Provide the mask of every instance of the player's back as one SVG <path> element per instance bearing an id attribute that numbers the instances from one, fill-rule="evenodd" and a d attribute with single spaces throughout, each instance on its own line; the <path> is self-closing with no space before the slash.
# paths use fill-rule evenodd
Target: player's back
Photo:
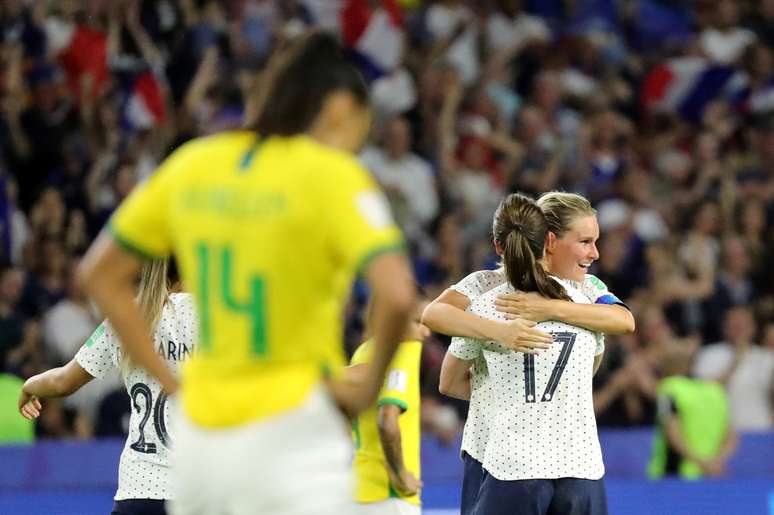
<path id="1" fill-rule="evenodd" d="M 590 331 L 558 321 L 541 322 L 535 327 L 555 335 L 555 342 L 552 347 L 535 356 L 519 353 L 505 348 L 494 342 L 486 342 L 481 346 L 488 370 L 491 408 L 488 423 L 489 431 L 483 465 L 494 477 L 503 480 L 572 477 L 598 479 L 604 472 L 596 429 L 592 400 L 593 361 L 597 350 L 597 335 Z M 498 294 L 515 291 L 506 283 L 485 293 L 471 303 L 471 311 L 491 319 L 504 319 L 503 315 L 494 309 L 494 301 Z M 588 298 L 567 284 L 562 284 L 575 302 L 589 303 Z"/>
<path id="2" fill-rule="evenodd" d="M 200 320 L 200 353 L 187 365 L 183 378 L 183 405 L 193 420 L 204 426 L 229 426 L 270 415 L 299 405 L 326 370 L 342 366 L 340 317 L 346 293 L 359 261 L 381 244 L 393 246 L 401 241 L 373 182 L 351 156 L 322 145 L 305 136 L 259 140 L 253 132 L 241 131 L 220 134 L 191 142 L 171 156 L 160 169 L 154 186 L 165 192 L 167 229 L 187 287 L 196 294 Z"/>

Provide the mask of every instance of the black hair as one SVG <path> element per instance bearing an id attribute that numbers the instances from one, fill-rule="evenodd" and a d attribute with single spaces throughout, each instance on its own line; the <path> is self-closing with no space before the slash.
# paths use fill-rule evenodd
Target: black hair
<path id="1" fill-rule="evenodd" d="M 348 61 L 340 44 L 333 35 L 317 30 L 292 43 L 290 47 L 276 55 L 270 60 L 262 97 L 259 101 L 259 113 L 252 127 L 262 138 L 274 135 L 287 136 L 303 133 L 309 129 L 320 112 L 327 96 L 334 92 L 343 91 L 351 93 L 357 102 L 364 106 L 368 104 L 368 91 L 366 83 L 357 68 Z"/>

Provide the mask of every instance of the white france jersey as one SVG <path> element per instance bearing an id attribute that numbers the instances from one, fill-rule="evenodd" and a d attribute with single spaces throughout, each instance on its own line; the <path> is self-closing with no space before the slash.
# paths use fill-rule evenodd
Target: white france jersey
<path id="1" fill-rule="evenodd" d="M 460 359 L 472 359 L 471 394 L 467 418 L 464 428 L 461 449 L 479 462 L 483 462 L 489 429 L 487 423 L 486 409 L 490 404 L 491 385 L 487 383 L 488 373 L 483 354 L 477 353 L 477 357 L 471 358 L 465 352 L 466 338 L 454 337 L 448 351 Z M 484 293 L 507 282 L 507 277 L 503 268 L 495 270 L 480 270 L 470 274 L 450 288 L 467 297 L 471 302 Z M 581 284 L 566 281 L 582 291 L 587 299 L 581 299 L 581 303 L 622 303 L 609 292 L 603 281 L 588 273 Z M 597 354 L 604 352 L 604 335 L 597 332 Z M 467 311 L 471 309 L 469 304 Z"/>
<path id="2" fill-rule="evenodd" d="M 466 449 L 475 459 L 478 453 L 485 469 L 497 479 L 506 480 L 571 477 L 587 479 L 600 479 L 604 472 L 593 409 L 592 394 L 593 359 L 604 349 L 596 333 L 560 322 L 548 321 L 537 326 L 558 336 L 552 348 L 534 357 L 503 348 L 498 343 L 469 339 L 456 339 L 450 351 L 459 358 L 471 360 L 477 365 L 483 357 L 487 374 L 472 394 L 471 403 L 477 402 L 479 419 L 467 441 L 473 451 Z M 505 320 L 504 316 L 495 310 L 494 301 L 498 294 L 515 291 L 506 282 L 472 300 L 469 310 L 488 319 Z M 566 282 L 560 281 L 574 302 L 591 303 L 588 298 Z"/>
<path id="3" fill-rule="evenodd" d="M 466 338 L 453 337 L 448 351 L 457 358 L 473 361 L 470 380 L 471 393 L 466 421 L 464 426 L 461 447 L 461 452 L 465 452 L 479 462 L 483 462 L 488 433 L 488 426 L 486 422 L 486 410 L 489 405 L 490 386 L 487 381 L 488 373 L 483 355 L 477 352 L 474 358 L 465 353 Z M 450 288 L 465 296 L 472 302 L 475 298 L 507 281 L 504 271 L 501 267 L 497 270 L 480 270 L 472 273 Z M 457 350 L 459 346 L 463 346 L 461 352 Z M 470 311 L 470 303 L 466 311 Z"/>
<path id="4" fill-rule="evenodd" d="M 175 432 L 170 425 L 170 414 L 174 412 L 174 400 L 166 397 L 160 385 L 145 369 L 131 366 L 123 379 L 130 396 L 131 413 L 128 438 L 120 458 L 118 484 L 115 499 L 172 499 L 170 451 Z M 197 338 L 197 319 L 193 297 L 186 293 L 174 293 L 164 308 L 154 335 L 154 343 L 158 353 L 177 377 L 179 373 L 180 364 L 193 355 Z M 101 378 L 121 363 L 121 346 L 116 334 L 106 320 L 96 330 L 78 352 L 75 359 L 83 369 L 96 378 Z"/>

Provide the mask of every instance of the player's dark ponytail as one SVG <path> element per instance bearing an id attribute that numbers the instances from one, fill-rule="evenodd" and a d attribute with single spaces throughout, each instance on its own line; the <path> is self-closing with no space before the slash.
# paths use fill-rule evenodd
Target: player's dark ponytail
<path id="1" fill-rule="evenodd" d="M 300 38 L 271 59 L 264 80 L 260 81 L 260 89 L 256 103 L 257 118 L 251 126 L 262 138 L 274 135 L 287 136 L 303 133 L 309 129 L 320 112 L 327 95 L 337 91 L 348 91 L 360 105 L 368 105 L 368 91 L 366 83 L 357 68 L 346 58 L 343 48 L 332 34 L 316 31 Z"/>
<path id="2" fill-rule="evenodd" d="M 529 292 L 537 292 L 548 298 L 570 300 L 563 288 L 557 282 L 550 278 L 539 261 L 542 257 L 548 229 L 548 225 L 544 214 L 533 200 L 523 195 L 517 193 L 508 195 L 501 203 L 495 213 L 493 223 L 493 233 L 495 239 L 503 251 L 503 262 L 509 283 L 517 290 Z"/>

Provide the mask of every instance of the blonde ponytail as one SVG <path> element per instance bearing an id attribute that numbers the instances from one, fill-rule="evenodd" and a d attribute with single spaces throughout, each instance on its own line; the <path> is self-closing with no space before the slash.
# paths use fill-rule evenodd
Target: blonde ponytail
<path id="1" fill-rule="evenodd" d="M 152 334 L 154 334 L 161 317 L 164 306 L 169 299 L 168 271 L 169 259 L 146 261 L 142 268 L 136 301 Z M 127 354 L 122 352 L 120 367 L 122 375 L 128 373 L 131 364 Z"/>

